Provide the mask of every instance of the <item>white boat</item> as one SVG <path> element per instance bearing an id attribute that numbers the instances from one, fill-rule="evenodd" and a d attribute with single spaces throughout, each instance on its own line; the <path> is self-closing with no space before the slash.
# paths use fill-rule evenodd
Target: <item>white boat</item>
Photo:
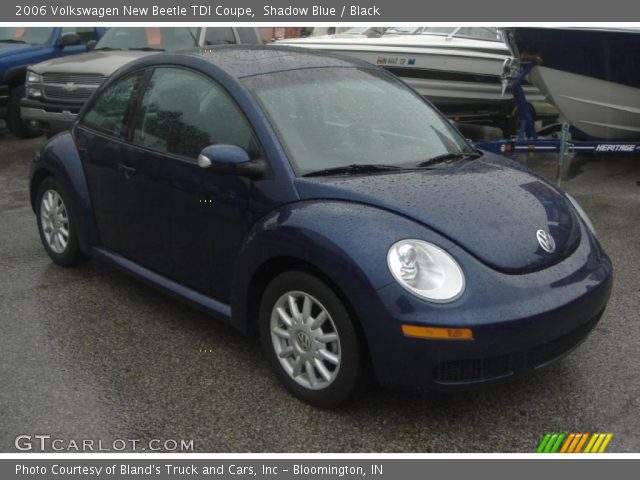
<path id="1" fill-rule="evenodd" d="M 640 140 L 640 30 L 628 28 L 547 28 L 543 27 L 527 28 L 504 28 L 505 36 L 515 59 L 535 63 L 527 78 L 540 89 L 571 125 L 591 137 L 607 140 Z"/>
<path id="2" fill-rule="evenodd" d="M 393 27 L 379 38 L 346 38 L 338 36 L 311 37 L 300 39 L 288 39 L 276 43 L 323 50 L 349 55 L 384 67 L 401 78 L 446 113 L 452 115 L 488 111 L 512 114 L 513 110 L 512 98 L 509 94 L 503 95 L 500 76 L 503 68 L 503 64 L 510 54 L 498 30 L 490 27 L 426 27 L 418 29 L 407 35 L 402 29 L 396 32 Z M 525 86 L 525 92 L 530 103 L 544 100 L 542 94 L 533 86 Z"/>

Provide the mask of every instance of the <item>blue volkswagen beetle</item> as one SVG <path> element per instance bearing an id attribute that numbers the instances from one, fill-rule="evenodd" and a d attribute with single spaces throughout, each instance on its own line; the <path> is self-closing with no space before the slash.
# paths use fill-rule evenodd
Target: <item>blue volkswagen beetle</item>
<path id="1" fill-rule="evenodd" d="M 403 389 L 454 389 L 501 380 L 549 364 L 577 346 L 597 324 L 609 299 L 613 266 L 596 239 L 592 224 L 574 199 L 510 160 L 474 149 L 426 100 L 393 76 L 369 63 L 297 49 L 265 47 L 217 47 L 190 52 L 153 55 L 128 64 L 111 77 L 93 96 L 70 131 L 52 138 L 34 158 L 30 180 L 31 198 L 44 248 L 56 264 L 69 267 L 93 256 L 109 262 L 260 339 L 279 380 L 295 395 L 317 406 L 334 406 L 345 400 L 374 377 L 381 385 Z"/>

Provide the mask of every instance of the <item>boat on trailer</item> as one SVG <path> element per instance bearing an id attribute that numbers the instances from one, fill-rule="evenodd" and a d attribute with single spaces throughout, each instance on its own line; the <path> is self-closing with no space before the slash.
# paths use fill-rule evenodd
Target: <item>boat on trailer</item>
<path id="1" fill-rule="evenodd" d="M 497 28 L 489 27 L 425 27 L 412 30 L 410 34 L 396 34 L 393 28 L 388 29 L 380 38 L 346 38 L 337 36 L 311 37 L 299 39 L 288 39 L 276 43 L 316 49 L 349 55 L 382 66 L 402 79 L 449 116 L 469 116 L 486 114 L 513 115 L 514 105 L 512 96 L 502 91 L 501 78 L 504 62 L 509 58 L 510 53 Z M 544 98 L 537 88 L 525 84 L 524 88 L 529 103 L 542 102 Z"/>
<path id="2" fill-rule="evenodd" d="M 571 125 L 588 136 L 597 139 L 622 141 L 631 140 L 640 140 L 640 29 L 628 28 L 566 28 L 544 27 L 513 27 L 501 29 L 513 58 L 523 66 L 529 64 L 528 80 L 539 88 Z"/>

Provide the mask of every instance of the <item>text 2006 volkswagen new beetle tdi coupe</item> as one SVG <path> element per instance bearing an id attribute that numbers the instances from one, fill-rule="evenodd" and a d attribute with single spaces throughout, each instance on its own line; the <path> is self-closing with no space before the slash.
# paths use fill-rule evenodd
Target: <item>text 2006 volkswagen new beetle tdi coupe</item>
<path id="1" fill-rule="evenodd" d="M 44 247 L 55 263 L 68 267 L 94 255 L 110 262 L 249 333 L 259 333 L 265 352 L 281 381 L 295 395 L 314 405 L 331 406 L 346 400 L 372 372 L 379 383 L 393 388 L 452 389 L 501 380 L 550 363 L 578 345 L 597 324 L 609 298 L 613 267 L 595 237 L 590 221 L 574 199 L 508 159 L 476 150 L 422 97 L 391 75 L 369 63 L 302 50 L 266 47 L 219 47 L 191 52 L 148 56 L 119 69 L 93 96 L 71 131 L 52 138 L 32 162 L 31 197 Z"/>

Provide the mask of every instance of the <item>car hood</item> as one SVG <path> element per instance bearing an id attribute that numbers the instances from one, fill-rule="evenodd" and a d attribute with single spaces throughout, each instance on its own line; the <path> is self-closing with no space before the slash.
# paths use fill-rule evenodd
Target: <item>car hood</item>
<path id="1" fill-rule="evenodd" d="M 87 53 L 49 60 L 37 64 L 30 67 L 30 69 L 39 74 L 45 73 L 73 73 L 109 75 L 119 68 L 136 59 L 156 52 L 132 51 L 93 51 Z"/>
<path id="2" fill-rule="evenodd" d="M 296 179 L 296 187 L 301 199 L 336 199 L 363 203 L 389 210 L 413 219 L 448 238 L 492 268 L 507 273 L 524 273 L 541 269 L 558 262 L 570 255 L 580 241 L 579 223 L 567 199 L 559 191 L 544 180 L 511 161 L 485 152 L 482 159 L 461 161 L 427 170 L 392 172 L 381 174 L 332 177 L 300 177 Z M 555 241 L 555 251 L 551 254 L 542 249 L 536 234 L 541 229 L 549 232 Z M 402 232 L 398 232 L 398 238 L 402 238 Z"/>

